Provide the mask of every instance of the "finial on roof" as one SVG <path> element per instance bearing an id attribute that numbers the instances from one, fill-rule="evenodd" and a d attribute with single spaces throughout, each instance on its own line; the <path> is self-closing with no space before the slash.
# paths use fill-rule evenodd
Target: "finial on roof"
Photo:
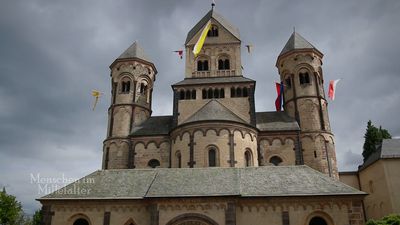
<path id="1" fill-rule="evenodd" d="M 211 3 L 212 9 L 213 10 L 215 6 L 215 0 L 212 0 L 212 5 Z"/>
<path id="2" fill-rule="evenodd" d="M 295 33 L 296 32 L 295 27 L 294 25 L 293 27 L 293 33 Z"/>

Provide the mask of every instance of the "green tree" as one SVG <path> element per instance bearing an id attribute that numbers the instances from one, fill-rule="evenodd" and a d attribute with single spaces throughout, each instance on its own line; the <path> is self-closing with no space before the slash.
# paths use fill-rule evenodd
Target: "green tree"
<path id="1" fill-rule="evenodd" d="M 39 210 L 35 211 L 35 212 L 32 219 L 32 225 L 40 225 L 41 223 L 42 215 L 40 210 Z"/>
<path id="2" fill-rule="evenodd" d="M 363 148 L 363 152 L 362 154 L 364 159 L 364 163 L 367 160 L 370 155 L 376 151 L 376 146 L 382 143 L 382 139 L 390 139 L 391 137 L 390 133 L 385 129 L 382 129 L 381 125 L 379 128 L 375 127 L 372 123 L 370 119 L 367 124 L 367 127 L 366 132 L 364 136 L 365 140 Z"/>
<path id="3" fill-rule="evenodd" d="M 365 224 L 368 225 L 400 225 L 400 215 L 393 214 L 391 215 L 386 216 L 379 220 L 370 220 Z"/>
<path id="4" fill-rule="evenodd" d="M 15 196 L 9 195 L 6 192 L 5 188 L 3 186 L 3 189 L 0 193 L 0 224 L 5 225 L 12 225 L 17 224 L 19 225 L 21 221 L 21 217 L 23 214 L 21 203 L 17 201 Z"/>

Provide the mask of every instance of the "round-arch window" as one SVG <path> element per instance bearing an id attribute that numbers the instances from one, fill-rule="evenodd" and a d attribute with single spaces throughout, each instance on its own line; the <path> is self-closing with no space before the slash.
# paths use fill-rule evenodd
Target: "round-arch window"
<path id="1" fill-rule="evenodd" d="M 152 168 L 155 168 L 160 166 L 160 162 L 158 160 L 154 159 L 153 159 L 148 162 L 148 166 Z"/>
<path id="2" fill-rule="evenodd" d="M 245 154 L 245 166 L 248 167 L 252 166 L 252 159 L 250 151 L 246 151 Z"/>
<path id="3" fill-rule="evenodd" d="M 81 219 L 77 219 L 73 224 L 74 225 L 89 225 L 89 223 L 86 219 L 80 218 Z"/>
<path id="4" fill-rule="evenodd" d="M 216 150 L 214 148 L 210 148 L 208 152 L 209 167 L 215 167 L 216 165 Z"/>
<path id="5" fill-rule="evenodd" d="M 281 158 L 277 156 L 274 156 L 270 158 L 269 162 L 276 166 L 278 166 L 282 161 L 282 159 Z"/>
<path id="6" fill-rule="evenodd" d="M 310 220 L 309 225 L 327 225 L 327 223 L 323 218 L 319 217 L 314 217 Z"/>

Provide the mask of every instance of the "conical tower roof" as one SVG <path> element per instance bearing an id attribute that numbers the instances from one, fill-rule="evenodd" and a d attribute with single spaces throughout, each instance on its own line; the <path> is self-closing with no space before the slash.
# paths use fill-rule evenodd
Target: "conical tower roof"
<path id="1" fill-rule="evenodd" d="M 188 33 L 185 43 L 186 44 L 206 25 L 208 21 L 212 18 L 220 24 L 235 37 L 239 40 L 240 40 L 239 30 L 230 23 L 219 14 L 213 9 L 211 9 Z"/>
<path id="2" fill-rule="evenodd" d="M 143 48 L 142 49 L 136 40 L 132 45 L 123 52 L 117 59 L 137 58 L 144 60 L 148 62 L 151 62 L 150 58 L 147 55 L 144 51 Z"/>
<path id="3" fill-rule="evenodd" d="M 129 47 L 116 59 L 114 61 L 110 66 L 111 69 L 117 62 L 122 61 L 132 60 L 140 61 L 154 68 L 155 73 L 157 73 L 157 70 L 155 66 L 151 60 L 144 51 L 142 47 L 141 48 L 137 41 L 136 41 Z"/>
<path id="4" fill-rule="evenodd" d="M 291 36 L 284 47 L 279 55 L 280 56 L 286 53 L 294 50 L 313 49 L 317 51 L 322 54 L 320 51 L 304 38 L 298 33 L 297 32 L 293 32 Z"/>

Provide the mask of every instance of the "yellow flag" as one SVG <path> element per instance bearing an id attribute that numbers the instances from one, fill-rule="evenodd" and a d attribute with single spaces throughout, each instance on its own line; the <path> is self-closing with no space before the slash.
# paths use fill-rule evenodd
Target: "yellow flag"
<path id="1" fill-rule="evenodd" d="M 102 93 L 100 91 L 96 90 L 92 90 L 92 91 L 91 95 L 96 98 L 95 99 L 95 100 L 92 110 L 94 111 L 95 108 L 99 99 L 100 96 L 101 98 Z"/>
<path id="2" fill-rule="evenodd" d="M 193 49 L 194 57 L 198 57 L 197 56 L 200 52 L 202 48 L 208 32 L 210 30 L 211 26 L 211 21 L 209 21 L 204 28 L 198 40 Z"/>

